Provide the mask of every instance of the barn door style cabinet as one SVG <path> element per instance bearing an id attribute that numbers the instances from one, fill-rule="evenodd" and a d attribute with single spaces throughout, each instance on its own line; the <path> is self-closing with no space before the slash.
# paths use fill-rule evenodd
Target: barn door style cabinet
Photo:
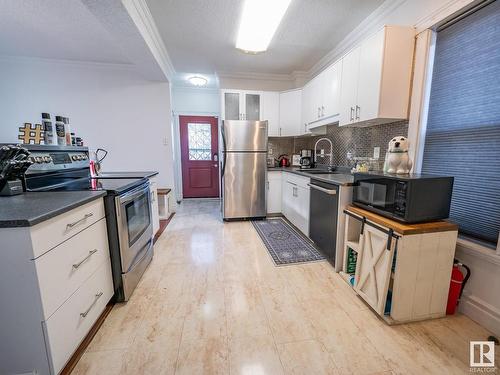
<path id="1" fill-rule="evenodd" d="M 353 206 L 348 206 L 344 212 L 346 216 L 344 248 L 344 263 L 341 275 L 354 289 L 359 296 L 378 314 L 391 324 L 423 320 L 445 316 L 451 273 L 455 251 L 458 228 L 455 224 L 445 221 L 440 221 L 418 224 L 403 224 L 383 217 Z"/>

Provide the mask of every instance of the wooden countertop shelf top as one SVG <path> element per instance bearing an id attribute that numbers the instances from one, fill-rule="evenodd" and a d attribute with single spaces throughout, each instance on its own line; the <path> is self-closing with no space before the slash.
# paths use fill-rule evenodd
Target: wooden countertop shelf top
<path id="1" fill-rule="evenodd" d="M 451 231 L 457 231 L 459 226 L 449 221 L 443 220 L 412 224 L 407 224 L 396 221 L 374 213 L 364 209 L 352 205 L 348 205 L 346 210 L 356 215 L 361 216 L 374 223 L 390 229 L 402 235 L 406 235 L 428 233 Z"/>

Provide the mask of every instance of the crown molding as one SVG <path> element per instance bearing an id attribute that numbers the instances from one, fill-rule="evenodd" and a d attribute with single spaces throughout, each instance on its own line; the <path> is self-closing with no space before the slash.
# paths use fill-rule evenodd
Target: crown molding
<path id="1" fill-rule="evenodd" d="M 352 31 L 333 49 L 317 62 L 308 72 L 308 75 L 311 79 L 337 60 L 365 38 L 378 26 L 382 27 L 384 24 L 384 19 L 408 0 L 387 0 L 366 18 Z"/>
<path id="2" fill-rule="evenodd" d="M 122 0 L 122 2 L 154 56 L 168 80 L 170 81 L 175 73 L 175 69 L 172 63 L 154 20 L 145 0 Z"/>
<path id="3" fill-rule="evenodd" d="M 34 57 L 18 56 L 6 55 L 2 55 L 0 58 L 0 62 L 12 63 L 21 64 L 40 64 L 55 65 L 53 64 L 61 65 L 78 67 L 83 68 L 94 68 L 117 69 L 132 71 L 136 70 L 135 66 L 131 63 L 112 63 L 92 61 L 82 60 L 55 59 L 51 58 Z"/>
<path id="4" fill-rule="evenodd" d="M 198 87 L 176 84 L 175 81 L 172 85 L 172 90 L 175 91 L 187 91 L 185 92 L 198 91 L 196 92 L 203 91 L 208 93 L 211 92 L 215 92 L 219 93 L 220 89 L 217 87 Z"/>
<path id="5" fill-rule="evenodd" d="M 224 72 L 218 71 L 217 74 L 219 78 L 234 79 L 246 79 L 257 80 L 278 81 L 292 81 L 293 77 L 289 74 L 260 73 L 256 72 Z"/>
<path id="6" fill-rule="evenodd" d="M 426 29 L 433 27 L 440 22 L 458 12 L 460 12 L 465 8 L 470 5 L 478 1 L 472 0 L 449 0 L 448 2 L 434 11 L 418 20 L 415 24 L 416 32 L 419 33 Z"/>

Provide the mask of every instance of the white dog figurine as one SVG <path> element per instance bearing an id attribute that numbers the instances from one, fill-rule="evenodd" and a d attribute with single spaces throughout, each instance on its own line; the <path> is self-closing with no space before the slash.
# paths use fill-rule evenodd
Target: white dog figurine
<path id="1" fill-rule="evenodd" d="M 405 137 L 401 136 L 397 136 L 392 139 L 389 143 L 388 152 L 387 150 L 384 166 L 384 172 L 391 173 L 404 174 L 408 174 L 412 167 L 412 162 L 410 159 L 408 154 L 409 142 Z"/>

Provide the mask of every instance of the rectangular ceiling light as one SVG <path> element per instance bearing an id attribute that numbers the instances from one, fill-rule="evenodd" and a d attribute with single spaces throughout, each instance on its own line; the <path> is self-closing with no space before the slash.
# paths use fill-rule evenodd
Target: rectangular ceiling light
<path id="1" fill-rule="evenodd" d="M 236 46 L 237 48 L 247 52 L 251 52 L 255 53 L 267 50 L 271 40 L 281 21 L 291 1 L 292 0 L 245 0 Z"/>

